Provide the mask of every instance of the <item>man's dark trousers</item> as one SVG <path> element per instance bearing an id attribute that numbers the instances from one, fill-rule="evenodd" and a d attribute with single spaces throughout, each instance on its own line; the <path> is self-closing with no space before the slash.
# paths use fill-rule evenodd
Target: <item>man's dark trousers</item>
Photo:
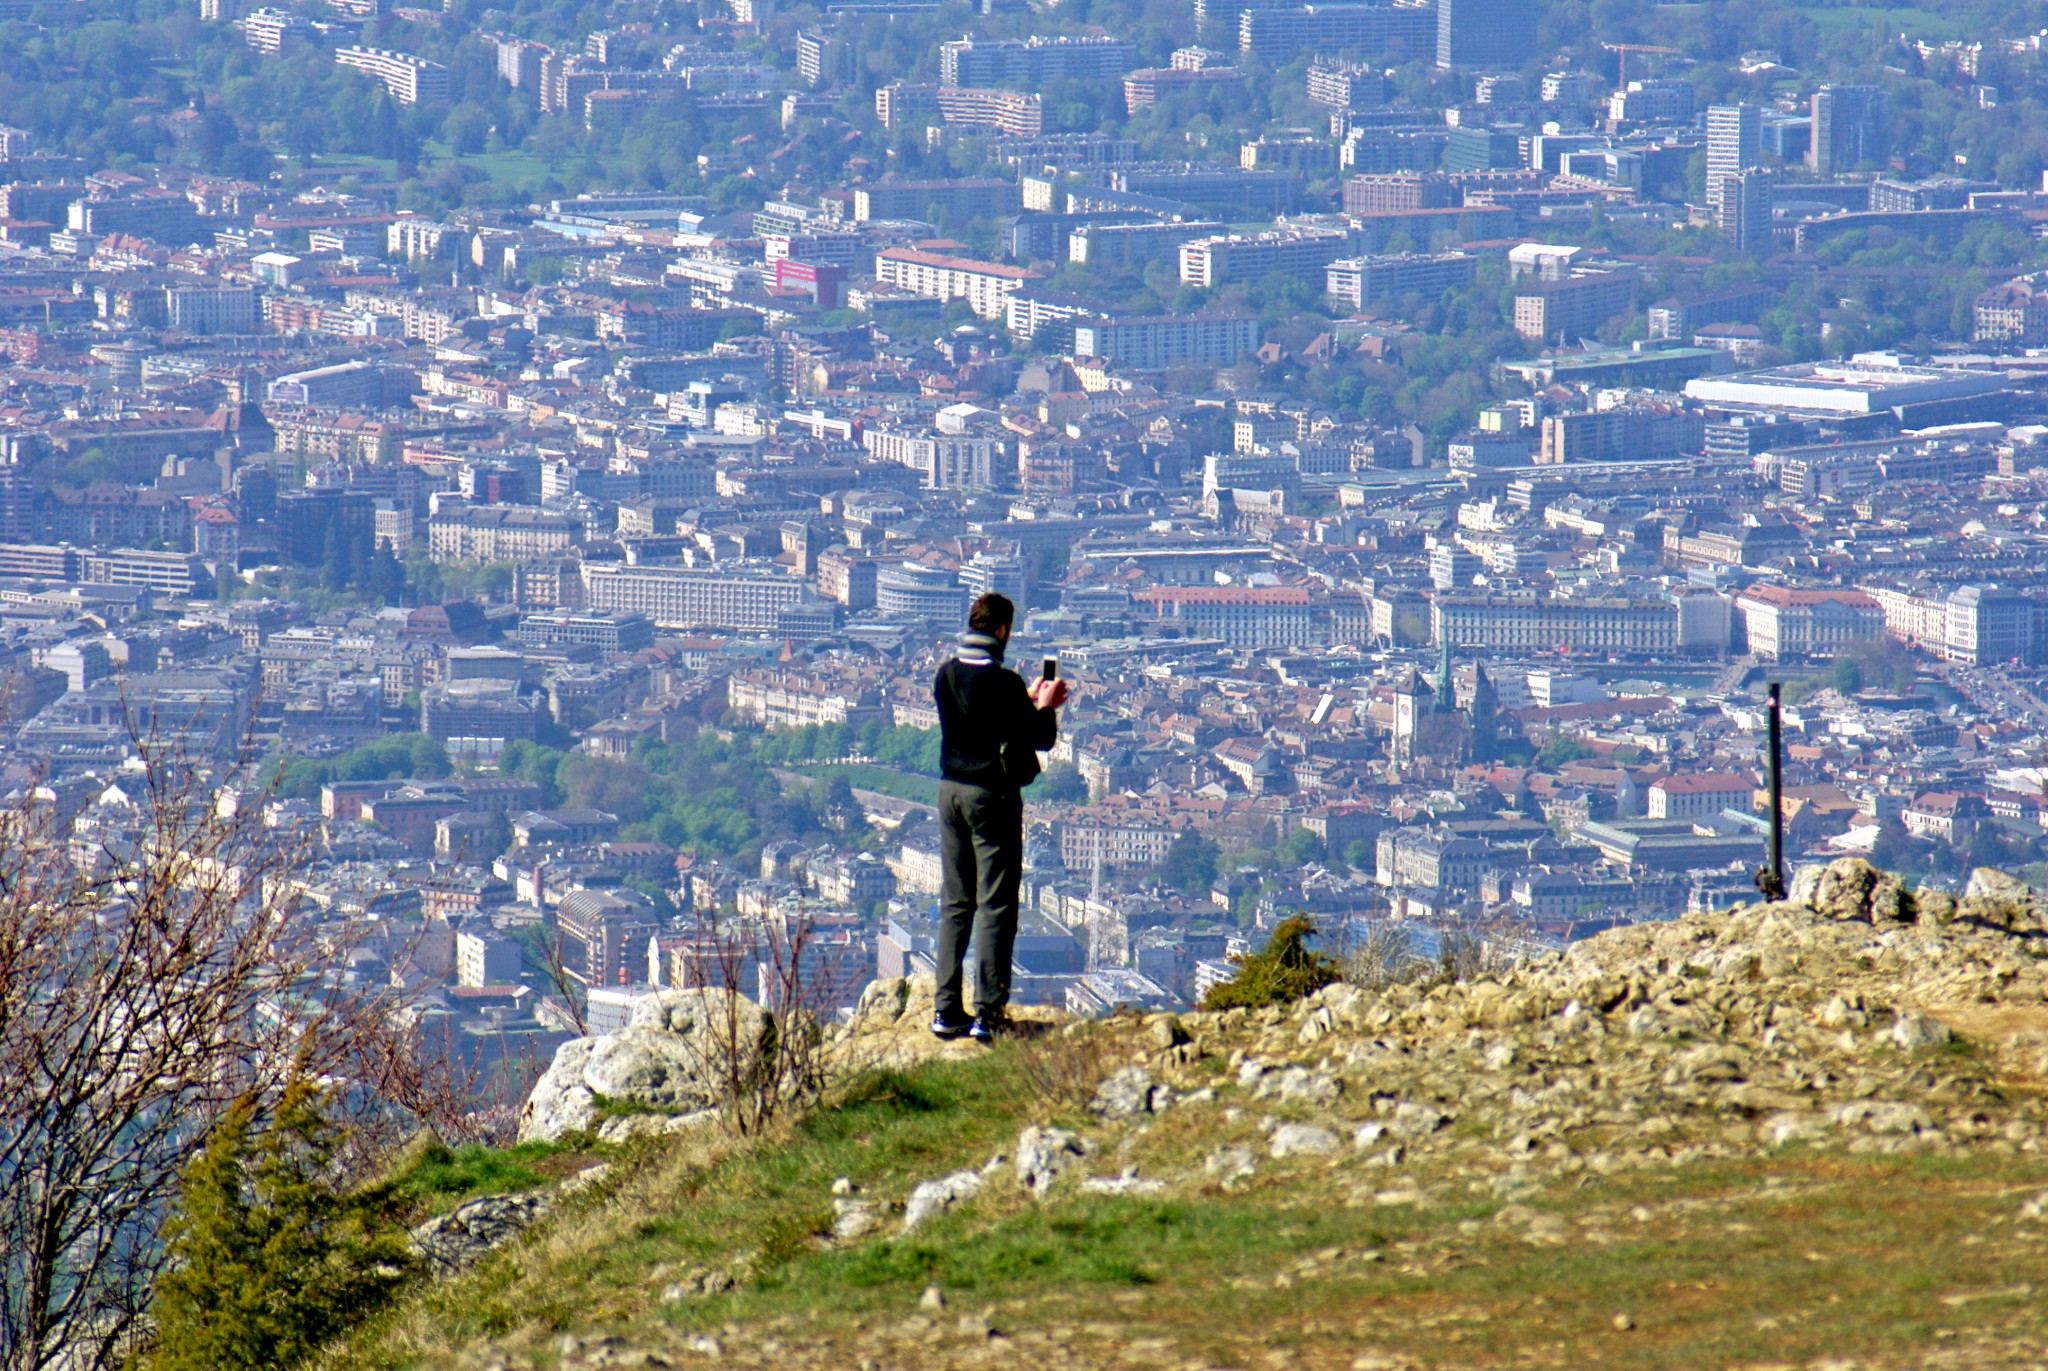
<path id="1" fill-rule="evenodd" d="M 999 1017 L 1009 1002 L 1012 954 L 1019 920 L 1019 890 L 1023 858 L 1023 801 L 1020 793 L 943 780 L 938 788 L 943 886 L 936 947 L 938 1014 L 949 1021 L 963 1020 L 963 963 L 971 932 L 976 950 L 976 1015 L 985 1018 Z"/>

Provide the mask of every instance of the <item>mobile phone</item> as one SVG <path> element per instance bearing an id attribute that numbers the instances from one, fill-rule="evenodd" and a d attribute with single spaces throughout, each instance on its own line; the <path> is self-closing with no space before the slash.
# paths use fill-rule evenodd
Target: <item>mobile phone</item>
<path id="1" fill-rule="evenodd" d="M 1057 663 L 1055 658 L 1045 658 L 1042 665 L 1042 679 L 1047 682 L 1051 682 L 1056 678 L 1057 670 Z"/>

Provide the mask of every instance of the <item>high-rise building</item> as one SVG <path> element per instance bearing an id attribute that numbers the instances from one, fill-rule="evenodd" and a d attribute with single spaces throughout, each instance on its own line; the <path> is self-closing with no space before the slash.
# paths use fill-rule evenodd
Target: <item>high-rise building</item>
<path id="1" fill-rule="evenodd" d="M 1705 190 L 1707 204 L 1718 211 L 1721 204 L 1722 186 L 1726 178 L 1758 166 L 1761 161 L 1760 134 L 1760 109 L 1754 105 L 1711 105 L 1707 112 L 1707 134 Z"/>
<path id="2" fill-rule="evenodd" d="M 1120 77 L 1138 65 L 1138 48 L 1126 40 L 1103 36 L 1035 36 L 1025 39 L 959 39 L 940 45 L 940 83 L 942 87 L 1031 89 L 1055 81 Z"/>
<path id="3" fill-rule="evenodd" d="M 1539 0 L 1437 0 L 1437 66 L 1441 68 L 1518 68 L 1537 55 L 1537 25 L 1540 8 Z"/>
<path id="4" fill-rule="evenodd" d="M 1716 208 L 1717 225 L 1721 233 L 1739 251 L 1746 253 L 1767 253 L 1771 247 L 1772 223 L 1772 176 L 1768 171 L 1752 168 L 1728 175 L 1721 182 L 1719 203 Z"/>
<path id="5" fill-rule="evenodd" d="M 361 71 L 382 83 L 396 102 L 407 106 L 449 98 L 449 75 L 446 66 L 405 53 L 369 47 L 350 46 L 336 49 L 335 60 L 337 65 Z"/>
<path id="6" fill-rule="evenodd" d="M 1830 85 L 1819 88 L 1811 98 L 1812 132 L 1808 160 L 1813 171 L 1824 176 L 1850 170 L 1863 165 L 1885 162 L 1889 155 L 1888 105 L 1885 91 L 1874 86 Z"/>

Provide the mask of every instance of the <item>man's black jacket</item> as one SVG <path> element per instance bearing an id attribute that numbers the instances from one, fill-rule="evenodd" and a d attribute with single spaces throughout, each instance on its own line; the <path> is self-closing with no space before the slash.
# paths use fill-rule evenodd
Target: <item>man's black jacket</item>
<path id="1" fill-rule="evenodd" d="M 967 664 L 955 659 L 944 664 L 934 680 L 934 694 L 942 735 L 942 774 L 946 779 L 996 790 L 1019 790 L 1039 773 L 1035 753 L 1052 747 L 1057 737 L 1057 713 L 1037 708 L 1018 674 L 997 664 Z"/>

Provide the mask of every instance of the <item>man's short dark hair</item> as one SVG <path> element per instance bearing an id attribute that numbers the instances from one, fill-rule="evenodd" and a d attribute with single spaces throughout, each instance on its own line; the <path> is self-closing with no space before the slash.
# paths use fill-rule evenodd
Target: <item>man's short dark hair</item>
<path id="1" fill-rule="evenodd" d="M 994 634 L 1000 629 L 1011 627 L 1014 620 L 1014 605 L 1005 595 L 991 592 L 979 596 L 973 603 L 969 611 L 968 622 L 970 630 L 977 633 Z"/>

